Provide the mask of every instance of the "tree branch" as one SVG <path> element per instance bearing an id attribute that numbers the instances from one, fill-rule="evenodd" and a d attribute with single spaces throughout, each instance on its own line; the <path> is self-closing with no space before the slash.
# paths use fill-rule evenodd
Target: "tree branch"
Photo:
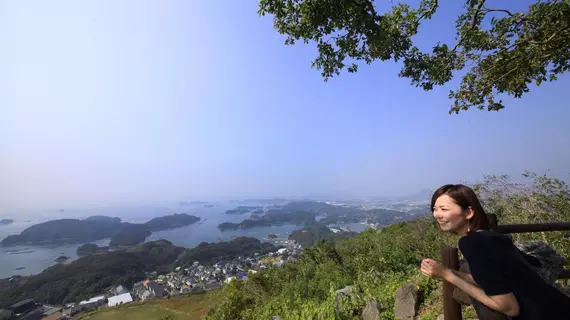
<path id="1" fill-rule="evenodd" d="M 514 16 L 509 10 L 501 9 L 493 9 L 483 8 L 485 13 L 492 12 L 503 12 L 507 14 L 512 17 L 513 16 Z"/>
<path id="2" fill-rule="evenodd" d="M 552 34 L 549 38 L 542 41 L 537 41 L 529 40 L 529 43 L 537 45 L 544 44 L 552 40 L 556 35 L 562 31 L 564 31 L 570 27 L 567 27 L 567 26 L 558 30 Z"/>
<path id="3" fill-rule="evenodd" d="M 429 15 L 433 15 L 433 14 L 439 5 L 438 2 L 438 0 L 435 0 L 434 3 L 434 4 L 430 9 L 430 10 L 425 12 L 417 19 L 417 23 L 419 23 L 419 21 L 423 19 L 429 14 Z"/>
<path id="4" fill-rule="evenodd" d="M 476 26 L 477 21 L 479 14 L 481 11 L 486 0 L 481 0 L 478 5 L 476 9 L 472 20 L 470 29 L 464 34 L 466 35 L 462 37 L 454 47 L 452 51 L 456 51 L 456 50 L 462 43 L 468 34 L 471 33 Z M 464 23 L 464 25 L 462 28 L 466 25 Z"/>
<path id="5" fill-rule="evenodd" d="M 419 22 L 427 16 L 430 15 L 430 16 L 434 14 L 435 11 L 439 5 L 438 0 L 435 0 L 433 5 L 428 11 L 424 11 L 424 12 L 414 23 L 414 31 L 416 34 L 419 23 Z"/>

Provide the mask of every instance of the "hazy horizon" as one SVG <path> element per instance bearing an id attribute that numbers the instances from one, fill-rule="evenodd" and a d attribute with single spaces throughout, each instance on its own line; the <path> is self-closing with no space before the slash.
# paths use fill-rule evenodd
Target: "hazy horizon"
<path id="1" fill-rule="evenodd" d="M 326 196 L 352 198 L 411 195 L 425 188 L 433 189 L 445 183 L 477 182 L 486 174 L 510 174 L 515 179 L 526 170 L 544 174 L 548 169 L 555 176 L 568 181 L 570 154 L 570 109 L 566 98 L 570 77 L 567 73 L 557 81 L 534 88 L 521 99 L 502 97 L 508 108 L 498 112 L 473 110 L 450 116 L 448 93 L 458 82 L 426 92 L 412 86 L 408 79 L 398 78 L 399 64 L 390 62 L 361 65 L 357 74 L 344 74 L 325 83 L 319 71 L 310 67 L 317 53 L 313 45 L 284 46 L 285 37 L 274 31 L 272 18 L 257 16 L 257 2 L 132 1 L 68 1 L 0 1 L 0 10 L 0 120 L 0 215 L 12 210 L 102 206 L 113 203 L 143 203 L 224 197 L 246 197 L 253 198 Z M 463 3 L 449 3 L 439 10 L 433 21 L 421 26 L 422 34 L 416 39 L 421 47 L 428 48 L 437 42 L 428 35 L 452 39 L 456 17 Z M 376 2 L 382 11 L 391 3 Z M 527 1 L 521 1 L 520 7 L 528 7 Z"/>

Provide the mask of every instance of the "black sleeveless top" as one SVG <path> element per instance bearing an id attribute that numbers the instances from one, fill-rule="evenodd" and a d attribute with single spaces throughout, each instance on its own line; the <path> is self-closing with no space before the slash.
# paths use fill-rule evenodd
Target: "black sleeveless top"
<path id="1" fill-rule="evenodd" d="M 520 307 L 520 315 L 511 319 L 522 320 L 557 319 L 570 319 L 570 298 L 549 284 L 540 277 L 528 261 L 514 245 L 509 237 L 493 231 L 470 232 L 459 240 L 459 247 L 468 263 L 471 274 L 475 281 L 488 296 L 507 294 L 512 292 L 516 297 Z"/>

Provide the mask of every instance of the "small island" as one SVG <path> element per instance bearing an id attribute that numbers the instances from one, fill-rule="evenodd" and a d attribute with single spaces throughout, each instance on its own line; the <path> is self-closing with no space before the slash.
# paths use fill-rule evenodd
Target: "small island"
<path id="1" fill-rule="evenodd" d="M 14 220 L 10 219 L 0 219 L 0 225 L 6 225 L 10 224 L 14 222 Z"/>
<path id="2" fill-rule="evenodd" d="M 275 234 L 273 233 L 271 234 L 270 234 L 266 237 L 269 239 L 275 239 L 279 237 Z"/>
<path id="3" fill-rule="evenodd" d="M 64 256 L 59 256 L 58 258 L 54 260 L 55 262 L 62 263 L 68 260 L 69 258 L 70 260 L 70 257 Z"/>
<path id="4" fill-rule="evenodd" d="M 253 211 L 253 213 L 257 214 L 261 214 L 265 211 L 263 211 L 263 207 L 259 206 L 239 206 L 234 209 L 228 210 L 227 209 L 226 214 L 245 214 Z"/>
<path id="5" fill-rule="evenodd" d="M 184 206 L 199 205 L 203 205 L 207 204 L 207 202 L 201 201 L 182 201 L 181 203 L 180 201 L 180 206 Z"/>

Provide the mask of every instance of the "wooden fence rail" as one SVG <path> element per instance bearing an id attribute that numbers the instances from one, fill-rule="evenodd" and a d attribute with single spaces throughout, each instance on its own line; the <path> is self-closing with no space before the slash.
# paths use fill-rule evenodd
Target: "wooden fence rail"
<path id="1" fill-rule="evenodd" d="M 495 231 L 505 234 L 514 233 L 540 232 L 561 231 L 570 231 L 570 223 L 566 222 L 545 223 L 535 224 L 524 224 L 498 225 L 497 219 L 495 214 L 488 214 L 489 221 Z M 443 282 L 444 316 L 444 320 L 462 320 L 461 304 L 453 298 L 453 293 L 455 286 L 447 282 Z M 453 270 L 459 270 L 458 248 L 446 246 L 441 246 L 441 254 L 443 266 Z M 487 314 L 486 320 L 505 320 L 509 318 L 498 313 Z M 558 279 L 570 279 L 570 270 L 563 270 L 558 277 Z"/>

